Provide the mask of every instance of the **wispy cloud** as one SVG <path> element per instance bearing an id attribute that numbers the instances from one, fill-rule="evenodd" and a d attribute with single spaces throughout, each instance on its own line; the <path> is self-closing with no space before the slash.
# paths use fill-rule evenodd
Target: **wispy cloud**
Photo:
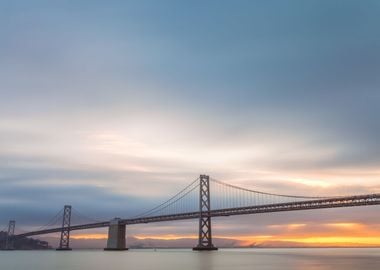
<path id="1" fill-rule="evenodd" d="M 341 195 L 379 192 L 380 162 L 379 86 L 380 56 L 378 44 L 379 6 L 378 1 L 347 1 L 338 7 L 336 2 L 302 1 L 240 2 L 218 1 L 218 8 L 212 3 L 195 3 L 113 2 L 105 10 L 101 2 L 82 3 L 8 2 L 0 3 L 0 98 L 0 223 L 5 223 L 12 216 L 32 226 L 46 219 L 67 202 L 101 218 L 128 215 L 153 206 L 186 185 L 201 173 L 207 173 L 215 178 L 249 188 L 277 193 L 324 195 Z M 375 207 L 361 211 L 332 210 L 263 217 L 236 217 L 235 221 L 222 220 L 226 226 L 216 225 L 218 234 L 237 235 L 252 223 L 255 235 L 265 235 L 274 223 L 290 230 L 300 229 L 287 224 L 308 224 L 322 219 L 325 224 L 378 223 Z M 192 227 L 183 222 L 179 227 L 166 229 L 158 226 L 162 234 L 171 235 L 174 229 L 187 236 Z M 337 227 L 325 225 L 325 230 L 333 230 Z M 156 229 L 141 227 L 145 232 Z"/>

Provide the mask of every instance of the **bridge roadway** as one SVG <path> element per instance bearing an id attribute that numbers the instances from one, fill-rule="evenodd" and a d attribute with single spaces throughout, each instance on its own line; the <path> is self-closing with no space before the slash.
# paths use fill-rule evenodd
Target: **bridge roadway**
<path id="1" fill-rule="evenodd" d="M 311 200 L 285 203 L 270 204 L 254 206 L 243 207 L 212 210 L 210 212 L 210 217 L 219 217 L 237 215 L 255 214 L 275 212 L 295 211 L 344 207 L 379 205 L 380 203 L 380 194 L 368 194 L 366 195 L 362 195 L 330 198 L 326 199 Z M 191 219 L 199 218 L 199 212 L 187 212 L 189 213 L 184 213 L 168 215 L 155 216 L 126 219 L 120 220 L 120 223 L 124 225 L 141 224 L 148 223 L 169 221 Z M 93 223 L 80 225 L 70 226 L 70 231 L 106 227 L 110 225 L 109 220 L 104 222 Z M 25 237 L 60 232 L 62 231 L 62 227 L 36 231 L 15 235 L 15 237 Z"/>

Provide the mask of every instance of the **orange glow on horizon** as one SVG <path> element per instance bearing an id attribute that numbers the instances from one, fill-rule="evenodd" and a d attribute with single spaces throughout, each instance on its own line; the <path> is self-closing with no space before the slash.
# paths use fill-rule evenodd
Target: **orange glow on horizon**
<path id="1" fill-rule="evenodd" d="M 215 234 L 212 236 L 216 239 L 233 240 L 237 241 L 239 245 L 244 246 L 256 245 L 267 246 L 295 246 L 303 245 L 308 246 L 339 246 L 343 247 L 362 246 L 380 246 L 380 232 L 377 225 L 369 225 L 351 222 L 336 222 L 338 223 L 315 224 L 294 223 L 289 224 L 267 225 L 267 229 L 277 229 L 267 234 L 228 235 L 222 234 Z M 191 239 L 197 240 L 198 234 L 156 234 L 152 235 L 148 234 L 139 234 L 131 236 L 139 240 L 164 240 L 168 241 L 172 240 Z M 92 234 L 77 234 L 70 236 L 74 239 L 99 240 L 107 240 L 108 234 L 94 233 Z M 315 230 L 316 226 L 321 229 Z"/>
<path id="2" fill-rule="evenodd" d="M 294 238 L 290 238 L 276 239 L 276 241 L 291 242 L 307 244 L 311 244 L 325 246 L 332 246 L 330 245 L 339 246 L 380 246 L 380 236 L 372 237 L 360 237 L 340 236 L 327 236 L 323 237 L 316 237 Z"/>
<path id="3" fill-rule="evenodd" d="M 255 244 L 262 244 L 274 242 L 279 243 L 287 243 L 304 244 L 308 246 L 343 246 L 347 247 L 354 246 L 380 246 L 380 235 L 374 236 L 352 236 L 348 235 L 326 236 L 289 236 L 267 235 L 257 235 L 225 236 L 214 235 L 214 238 L 219 239 L 228 239 L 240 241 L 240 245 L 245 246 Z M 164 240 L 168 241 L 172 240 L 191 239 L 197 239 L 199 235 L 146 235 L 133 236 L 139 240 L 145 240 L 149 239 L 158 240 Z M 106 240 L 108 236 L 105 234 L 81 234 L 79 235 L 72 235 L 71 238 L 78 240 Z"/>
<path id="4" fill-rule="evenodd" d="M 136 235 L 134 237 L 140 240 L 150 239 L 159 240 L 171 240 L 188 239 L 197 239 L 198 237 L 198 235 L 181 235 L 168 234 L 164 235 L 156 235 L 154 236 L 150 235 L 146 236 Z"/>
<path id="5" fill-rule="evenodd" d="M 71 235 L 70 238 L 75 239 L 83 239 L 90 240 L 88 239 L 94 240 L 103 239 L 107 239 L 108 237 L 108 235 L 106 234 L 77 234 L 75 235 Z"/>

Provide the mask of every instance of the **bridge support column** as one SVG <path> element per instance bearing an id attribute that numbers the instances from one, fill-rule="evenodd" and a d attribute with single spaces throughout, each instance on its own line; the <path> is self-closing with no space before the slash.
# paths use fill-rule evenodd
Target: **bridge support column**
<path id="1" fill-rule="evenodd" d="M 7 235 L 6 240 L 5 246 L 5 250 L 14 250 L 14 236 L 15 226 L 15 222 L 14 220 L 10 220 L 9 222 Z"/>
<path id="2" fill-rule="evenodd" d="M 55 250 L 60 251 L 67 251 L 71 250 L 70 246 L 69 245 L 70 237 L 70 233 L 71 213 L 71 206 L 69 205 L 65 205 L 64 208 L 62 224 L 61 236 L 60 241 L 59 247 Z"/>
<path id="3" fill-rule="evenodd" d="M 210 191 L 209 176 L 205 175 L 200 175 L 200 188 L 199 209 L 200 213 L 199 220 L 199 241 L 197 246 L 193 248 L 193 250 L 200 251 L 207 251 L 216 250 L 219 249 L 212 244 L 212 238 L 211 219 L 210 212 L 211 208 L 210 203 Z"/>
<path id="4" fill-rule="evenodd" d="M 119 251 L 128 250 L 128 248 L 126 248 L 126 226 L 123 224 L 119 224 L 120 219 L 118 218 L 114 218 L 116 219 L 111 220 L 108 233 L 107 247 L 103 250 L 110 251 Z"/>

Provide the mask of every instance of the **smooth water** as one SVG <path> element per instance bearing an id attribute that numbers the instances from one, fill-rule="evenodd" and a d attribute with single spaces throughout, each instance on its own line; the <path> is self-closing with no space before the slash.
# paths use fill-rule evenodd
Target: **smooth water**
<path id="1" fill-rule="evenodd" d="M 210 270 L 214 269 L 223 270 L 251 270 L 255 269 L 264 270 L 268 269 L 295 270 L 365 270 L 380 270 L 380 249 L 353 249 L 349 248 L 339 249 L 330 248 L 326 249 L 315 248 L 317 249 L 221 249 L 215 252 L 194 252 L 190 250 L 170 250 L 166 249 L 148 250 L 135 250 L 115 252 L 97 250 L 51 251 L 0 251 L 0 270 L 109 270 L 118 269 L 143 270 L 148 269 L 161 270 Z"/>

